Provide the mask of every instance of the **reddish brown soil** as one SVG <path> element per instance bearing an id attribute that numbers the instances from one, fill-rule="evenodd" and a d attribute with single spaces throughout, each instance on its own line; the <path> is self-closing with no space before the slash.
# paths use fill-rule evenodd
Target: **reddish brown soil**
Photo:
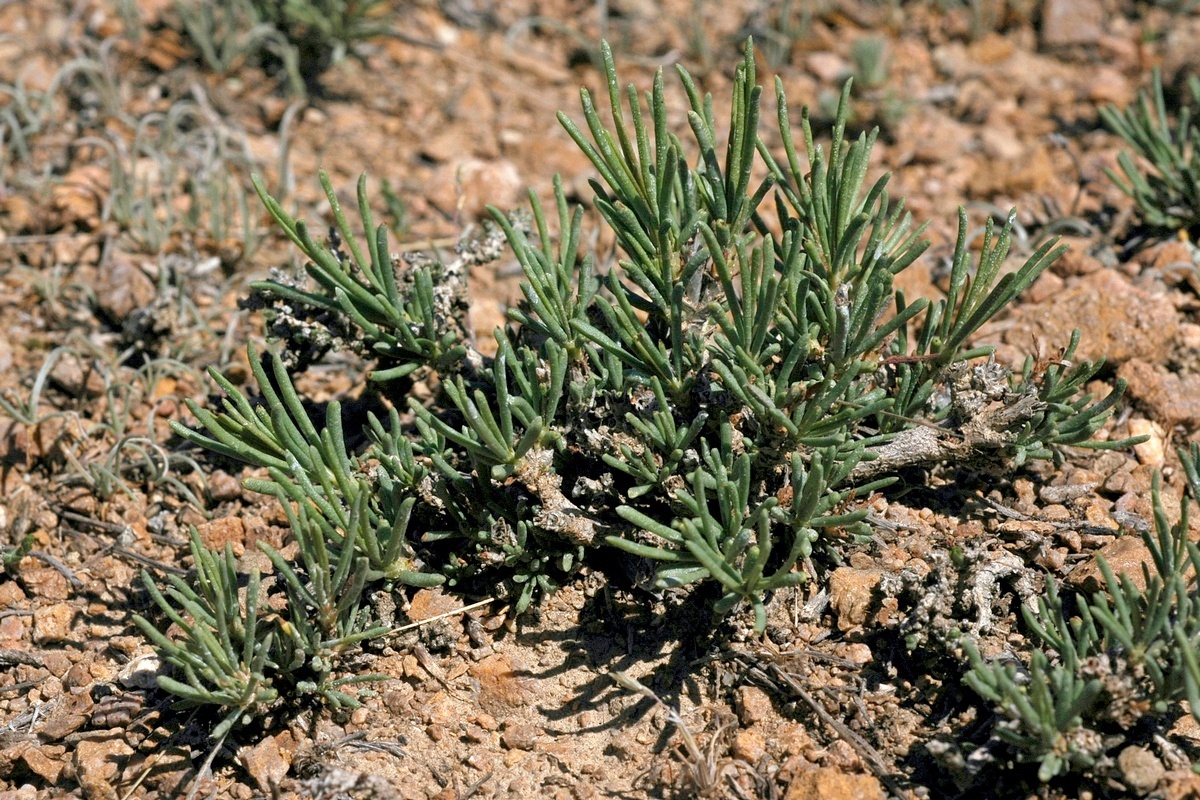
<path id="1" fill-rule="evenodd" d="M 982 705 L 957 683 L 963 664 L 932 663 L 898 645 L 916 624 L 914 588 L 955 548 L 984 563 L 1017 563 L 971 619 L 947 620 L 951 598 L 932 599 L 927 622 L 980 630 L 993 654 L 1023 644 L 1016 611 L 1044 570 L 1074 586 L 1095 584 L 1094 552 L 1134 570 L 1142 554 L 1118 535 L 1131 517 L 1148 521 L 1150 476 L 1161 469 L 1169 510 L 1183 493 L 1174 448 L 1195 438 L 1200 423 L 1197 249 L 1185 240 L 1131 244 L 1132 206 L 1105 176 L 1121 147 L 1097 120 L 1099 105 L 1128 103 L 1158 65 L 1171 86 L 1198 70 L 1200 16 L 1131 0 L 801 3 L 783 34 L 772 4 L 748 1 L 393 2 L 395 38 L 373 40 L 323 74 L 307 102 L 289 100 L 277 77 L 245 58 L 223 75 L 203 66 L 168 0 L 0 2 L 0 121 L 6 121 L 0 169 L 0 392 L 27 401 L 43 363 L 53 361 L 31 420 L 0 419 L 0 547 L 33 533 L 35 553 L 0 578 L 0 799 L 176 797 L 187 790 L 207 752 L 212 717 L 176 711 L 138 668 L 151 650 L 130 619 L 151 606 L 137 575 L 187 567 L 186 527 L 195 524 L 210 547 L 229 542 L 250 562 L 256 540 L 285 545 L 287 523 L 271 504 L 240 486 L 238 468 L 180 445 L 166 422 L 193 422 L 182 400 L 214 401 L 204 370 L 213 365 L 237 384 L 248 378 L 243 343 L 261 332 L 260 320 L 236 307 L 249 282 L 297 259 L 248 190 L 251 169 L 305 219 L 328 221 L 318 168 L 349 202 L 359 173 L 368 172 L 379 215 L 394 224 L 406 249 L 448 246 L 491 205 L 515 209 L 529 187 L 545 196 L 557 172 L 574 200 L 589 203 L 591 166 L 554 119 L 559 108 L 578 118 L 578 87 L 604 92 L 593 58 L 601 35 L 612 41 L 623 79 L 646 89 L 658 64 L 684 63 L 722 108 L 745 35 L 757 36 L 761 82 L 781 77 L 791 102 L 824 113 L 853 66 L 851 44 L 868 35 L 886 43 L 886 74 L 856 94 L 855 123 L 883 128 L 873 158 L 935 245 L 901 280 L 909 296 L 935 295 L 961 204 L 975 224 L 1018 207 L 1018 258 L 1057 232 L 1073 247 L 1008 314 L 980 335 L 1005 363 L 1055 357 L 1075 326 L 1085 331 L 1077 358 L 1108 360 L 1093 388 L 1100 395 L 1126 377 L 1130 393 L 1101 437 L 1151 436 L 1135 450 L 1076 454 L 1060 468 L 1033 464 L 1009 479 L 936 471 L 906 492 L 872 498 L 875 540 L 838 545 L 842 565 L 823 564 L 823 584 L 773 598 L 768 636 L 757 639 L 738 615 L 714 630 L 701 602 L 653 597 L 593 569 L 517 621 L 493 604 L 388 639 L 362 656 L 363 670 L 388 674 L 362 709 L 343 715 L 309 707 L 234 731 L 197 797 L 557 798 L 693 796 L 747 798 L 947 797 L 957 793 L 953 768 L 930 757 L 929 741 L 979 742 Z M 472 274 L 472 323 L 486 339 L 519 290 L 508 258 Z M 1116 768 L 1054 790 L 1012 777 L 995 796 L 1126 796 L 1130 770 Z M 187 224 L 186 176 L 217 186 L 227 173 L 235 211 L 227 228 Z M 300 379 L 313 401 L 357 395 L 366 364 L 338 355 Z M 1197 796 L 1200 782 L 1171 755 L 1200 742 L 1182 722 L 1172 747 L 1152 750 L 1164 769 L 1156 797 Z M 396 625 L 458 608 L 468 600 L 427 591 L 401 597 Z M 621 669 L 651 687 L 665 705 L 618 688 L 605 673 Z M 388 214 L 379 189 L 385 180 L 403 204 L 404 220 Z M 245 197 L 254 236 L 244 239 L 236 198 Z M 682 93 L 673 89 L 674 125 L 684 130 Z"/>

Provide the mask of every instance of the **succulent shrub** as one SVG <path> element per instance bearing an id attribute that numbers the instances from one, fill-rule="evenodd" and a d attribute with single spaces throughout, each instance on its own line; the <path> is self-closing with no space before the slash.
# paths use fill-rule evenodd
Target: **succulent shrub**
<path id="1" fill-rule="evenodd" d="M 1194 108 L 1185 101 L 1169 111 L 1160 74 L 1156 68 L 1150 88 L 1140 91 L 1134 104 L 1122 111 L 1111 105 L 1100 110 L 1101 118 L 1110 129 L 1124 140 L 1134 153 L 1122 152 L 1118 158 L 1121 175 L 1109 169 L 1107 174 L 1125 194 L 1132 198 L 1141 217 L 1149 227 L 1169 232 L 1188 231 L 1195 233 L 1200 224 L 1200 122 L 1193 117 Z M 1191 75 L 1186 86 L 1193 102 L 1200 104 L 1200 78 Z"/>
<path id="2" fill-rule="evenodd" d="M 301 96 L 316 87 L 320 74 L 355 50 L 356 44 L 391 33 L 389 11 L 383 0 L 228 0 L 222 3 L 212 3 L 205 0 L 175 0 L 174 6 L 184 31 L 207 67 L 222 74 L 233 74 L 247 61 L 264 61 L 275 64 L 287 79 L 289 93 Z"/>
<path id="3" fill-rule="evenodd" d="M 1036 646 L 1026 667 L 986 661 L 968 638 L 962 641 L 972 666 L 964 678 L 969 686 L 995 705 L 999 719 L 993 739 L 1014 749 L 1019 761 L 1037 763 L 1039 780 L 1046 781 L 1066 773 L 1091 771 L 1105 755 L 1131 743 L 1128 736 L 1137 725 L 1156 718 L 1170 721 L 1179 714 L 1180 701 L 1186 699 L 1193 715 L 1200 721 L 1200 580 L 1200 549 L 1188 539 L 1189 498 L 1183 498 L 1179 521 L 1172 526 L 1163 510 L 1157 476 L 1152 489 L 1154 524 L 1140 533 L 1150 557 L 1142 566 L 1142 588 L 1127 574 L 1116 576 L 1101 554 L 1096 557 L 1105 581 L 1104 589 L 1091 595 L 1082 594 L 1068 607 L 1048 577 L 1046 598 L 1039 598 L 1037 612 L 1023 607 L 1024 620 Z M 1192 497 L 1200 497 L 1200 446 L 1193 444 L 1189 452 L 1179 452 Z"/>
<path id="4" fill-rule="evenodd" d="M 253 288 L 277 347 L 250 357 L 262 398 L 254 403 L 214 371 L 227 397 L 217 412 L 192 405 L 200 430 L 175 426 L 180 436 L 269 472 L 247 485 L 284 501 L 306 562 L 300 569 L 270 554 L 294 601 L 268 616 L 273 634 L 265 663 L 285 678 L 291 663 L 328 665 L 338 658 L 328 645 L 368 634 L 359 602 L 364 584 L 433 585 L 502 597 L 519 614 L 600 548 L 618 548 L 653 565 L 658 587 L 712 586 L 717 616 L 745 605 L 763 631 L 769 592 L 804 582 L 814 546 L 866 528 L 861 500 L 892 483 L 901 469 L 953 462 L 991 469 L 1058 455 L 1065 445 L 1120 446 L 1089 442 L 1124 387 L 1097 403 L 1078 393 L 1098 365 L 1069 363 L 1077 337 L 1054 364 L 1012 374 L 971 343 L 976 332 L 1033 282 L 1061 251 L 1049 242 L 1004 275 L 1012 222 L 988 228 L 975 258 L 962 213 L 947 293 L 937 300 L 906 298 L 892 283 L 927 247 L 920 230 L 886 191 L 888 178 L 866 179 L 874 133 L 847 133 L 848 85 L 829 145 L 818 145 L 805 110 L 796 137 L 782 85 L 776 81 L 778 150 L 762 136 L 753 51 L 749 45 L 735 76 L 728 140 L 720 149 L 713 103 L 680 68 L 692 146 L 669 128 L 662 71 L 644 100 L 632 86 L 622 93 L 610 51 L 603 48 L 611 113 L 607 124 L 588 91 L 582 91 L 583 126 L 560 114 L 560 122 L 596 167 L 594 206 L 620 246 L 620 260 L 605 266 L 583 247 L 583 210 L 571 207 L 558 181 L 549 208 L 533 195 L 528 216 L 492 210 L 494 225 L 446 260 L 391 257 L 385 226 L 375 226 L 363 178 L 356 199 L 365 236 L 357 235 L 326 175 L 322 177 L 335 224 L 323 242 L 258 186 L 269 213 L 308 259 L 302 279 L 278 274 Z M 310 419 L 288 375 L 335 346 L 374 358 L 368 391 L 386 411 L 367 416 L 365 448 L 348 450 L 340 408 L 330 403 L 320 427 Z M 466 319 L 468 267 L 496 258 L 506 242 L 524 271 L 523 298 L 494 333 L 494 356 L 480 352 Z M 259 663 L 234 640 L 220 651 L 249 675 Z M 337 621 L 309 634 L 298 612 Z M 245 626 L 228 603 L 229 623 L 199 622 L 190 629 Z M 182 666 L 195 648 L 185 642 L 167 653 Z M 179 585 L 163 607 L 196 601 Z M 414 380 L 431 388 L 426 400 L 407 393 Z M 236 708 L 246 693 L 209 700 Z"/>

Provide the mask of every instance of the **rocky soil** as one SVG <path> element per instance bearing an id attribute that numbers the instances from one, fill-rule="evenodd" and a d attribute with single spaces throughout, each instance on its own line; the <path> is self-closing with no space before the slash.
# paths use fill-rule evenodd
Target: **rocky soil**
<path id="1" fill-rule="evenodd" d="M 987 708 L 959 681 L 966 664 L 931 642 L 951 626 L 979 633 L 985 653 L 1021 652 L 1020 605 L 1042 593 L 1047 574 L 1073 588 L 1099 586 L 1094 554 L 1135 575 L 1146 553 L 1133 531 L 1150 519 L 1150 479 L 1161 470 L 1167 510 L 1176 514 L 1184 483 L 1175 452 L 1200 430 L 1200 257 L 1190 240 L 1145 238 L 1130 203 L 1105 175 L 1122 148 L 1097 118 L 1099 106 L 1128 104 L 1156 66 L 1172 87 L 1200 69 L 1200 16 L 1184 4 L 1107 0 L 837 1 L 779 3 L 615 0 L 391 2 L 395 36 L 368 40 L 297 96 L 270 65 L 236 53 L 222 71 L 204 61 L 171 0 L 25 0 L 0 4 L 0 387 L 13 409 L 0 413 L 0 548 L 33 535 L 32 552 L 0 577 L 0 800 L 166 798 L 187 792 L 208 752 L 212 716 L 174 710 L 152 681 L 156 663 L 130 616 L 151 606 L 138 574 L 184 574 L 188 528 L 252 561 L 258 539 L 283 547 L 287 523 L 272 501 L 241 488 L 241 467 L 181 445 L 167 421 L 193 422 L 182 400 L 215 401 L 208 366 L 240 384 L 249 378 L 243 343 L 261 332 L 260 320 L 237 305 L 249 282 L 297 259 L 248 190 L 251 170 L 305 219 L 330 218 L 315 175 L 323 167 L 346 200 L 364 170 L 402 251 L 448 247 L 483 216 L 485 203 L 514 209 L 560 174 L 573 200 L 589 203 L 591 167 L 553 117 L 560 108 L 578 118 L 578 87 L 603 88 L 594 49 L 602 35 L 613 44 L 624 79 L 647 88 L 658 64 L 684 63 L 721 106 L 745 35 L 756 36 L 763 82 L 780 76 L 791 101 L 826 116 L 845 78 L 856 73 L 855 125 L 882 127 L 874 164 L 929 232 L 934 247 L 902 280 L 908 296 L 938 294 L 960 205 L 976 225 L 1018 207 L 1017 259 L 1056 234 L 1072 247 L 981 339 L 1005 363 L 1058 358 L 1074 327 L 1084 331 L 1076 358 L 1107 361 L 1090 390 L 1103 396 L 1123 377 L 1129 394 L 1100 437 L 1149 436 L 1129 451 L 1075 453 L 1062 467 L 1034 463 L 1004 478 L 949 469 L 913 476 L 902 490 L 867 498 L 876 533 L 870 542 L 839 542 L 818 565 L 823 581 L 773 598 L 767 636 L 754 638 L 740 616 L 714 627 L 701 597 L 656 596 L 633 587 L 616 560 L 599 557 L 582 577 L 518 620 L 485 599 L 425 590 L 393 598 L 396 626 L 431 620 L 365 648 L 362 670 L 387 674 L 363 708 L 343 715 L 308 707 L 236 730 L 197 787 L 199 797 L 386 798 L 906 798 L 957 797 L 973 785 L 952 753 L 987 736 Z M 1200 797 L 1186 754 L 1197 757 L 1200 733 L 1186 714 L 1169 736 L 1120 753 L 1097 774 L 1048 787 L 1015 766 L 987 785 L 992 797 Z M 472 323 L 486 339 L 518 292 L 516 264 L 507 257 L 472 274 Z M 366 364 L 338 353 L 298 378 L 313 402 L 357 396 Z M 643 682 L 658 699 L 621 689 L 607 674 L 618 669 Z M 953 554 L 967 560 L 964 583 L 940 582 Z"/>

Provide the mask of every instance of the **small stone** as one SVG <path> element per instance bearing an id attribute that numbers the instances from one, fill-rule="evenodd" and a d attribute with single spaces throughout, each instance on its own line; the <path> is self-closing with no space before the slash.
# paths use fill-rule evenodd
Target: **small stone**
<path id="1" fill-rule="evenodd" d="M 1040 39 L 1043 46 L 1049 49 L 1093 45 L 1098 42 L 1103 32 L 1103 25 L 1106 14 L 1101 0 L 1046 0 L 1042 7 Z"/>
<path id="2" fill-rule="evenodd" d="M 1048 348 L 1063 346 L 1069 341 L 1072 331 L 1086 320 L 1075 361 L 1104 359 L 1108 363 L 1118 366 L 1137 357 L 1152 363 L 1167 361 L 1181 318 L 1167 293 L 1154 293 L 1134 285 L 1113 270 L 1101 270 L 1087 275 L 1041 304 L 1024 306 L 1015 315 L 1015 324 L 1004 333 L 1005 342 L 1027 352 L 1030 340 L 1045 342 Z M 1115 297 L 1122 298 L 1120 303 L 1112 302 Z"/>
<path id="3" fill-rule="evenodd" d="M 1174 14 L 1165 31 L 1165 38 L 1161 44 L 1163 85 L 1170 85 L 1183 76 L 1197 73 L 1200 69 L 1200 55 L 1195 44 L 1200 40 L 1200 18 L 1190 14 Z"/>
<path id="4" fill-rule="evenodd" d="M 486 731 L 495 731 L 499 729 L 499 724 L 495 718 L 489 714 L 481 713 L 474 718 L 474 722 L 481 728 Z"/>
<path id="5" fill-rule="evenodd" d="M 481 706 L 491 712 L 501 709 L 509 709 L 522 707 L 532 700 L 535 695 L 533 681 L 503 655 L 495 654 L 471 665 L 469 673 L 479 684 L 479 699 Z"/>
<path id="6" fill-rule="evenodd" d="M 1138 794 L 1145 795 L 1155 790 L 1166 773 L 1165 768 L 1157 757 L 1144 747 L 1128 746 L 1117 756 L 1117 764 L 1122 774 L 1125 785 Z"/>
<path id="7" fill-rule="evenodd" d="M 15 581 L 6 581 L 0 584 L 0 608 L 7 610 L 19 608 L 21 604 L 25 602 L 27 598 L 25 593 Z"/>
<path id="8" fill-rule="evenodd" d="M 1130 399 L 1136 400 L 1152 418 L 1167 426 L 1182 425 L 1191 429 L 1200 423 L 1200 376 L 1191 372 L 1175 373 L 1160 363 L 1135 358 L 1122 365 L 1116 375 L 1127 382 Z"/>
<path id="9" fill-rule="evenodd" d="M 1104 268 L 1104 264 L 1092 250 L 1089 240 L 1075 237 L 1063 236 L 1062 243 L 1068 245 L 1068 249 L 1055 263 L 1053 267 L 1055 273 L 1066 276 L 1091 274 Z"/>
<path id="10" fill-rule="evenodd" d="M 813 52 L 805 58 L 805 66 L 807 71 L 825 83 L 837 83 L 843 81 L 851 72 L 849 63 L 844 59 L 831 51 Z"/>
<path id="11" fill-rule="evenodd" d="M 536 725 L 524 723 L 525 724 L 507 725 L 501 735 L 501 743 L 510 750 L 533 750 L 541 731 Z"/>
<path id="12" fill-rule="evenodd" d="M 291 763 L 290 755 L 281 748 L 275 736 L 267 736 L 258 744 L 240 749 L 238 757 L 261 791 L 269 795 L 279 784 L 287 773 Z"/>
<path id="13" fill-rule="evenodd" d="M 22 759 L 32 772 L 42 778 L 50 784 L 56 784 L 66 764 L 66 747 L 61 745 L 43 745 L 26 749 L 22 755 Z"/>
<path id="14" fill-rule="evenodd" d="M 120 796 L 117 790 L 117 780 L 124 763 L 134 751 L 122 738 L 107 738 L 105 739 L 85 739 L 77 743 L 74 755 L 75 778 L 86 800 L 116 800 Z"/>
<path id="15" fill-rule="evenodd" d="M 23 585 L 30 594 L 46 600 L 59 601 L 67 600 L 71 595 L 70 585 L 64 575 L 57 570 L 43 565 L 34 559 L 27 558 L 18 563 L 18 574 Z"/>
<path id="16" fill-rule="evenodd" d="M 1026 148 L 1012 129 L 1004 126 L 992 126 L 988 125 L 979 134 L 979 143 L 981 151 L 989 158 L 1001 161 L 1018 161 L 1026 154 Z"/>
<path id="17" fill-rule="evenodd" d="M 1016 46 L 1012 40 L 994 31 L 989 31 L 980 38 L 968 45 L 967 54 L 975 63 L 992 65 L 997 64 L 1010 58 L 1016 51 Z"/>
<path id="18" fill-rule="evenodd" d="M 91 721 L 94 705 L 90 689 L 69 688 L 37 731 L 41 739 L 48 742 L 59 741 L 80 729 Z"/>
<path id="19" fill-rule="evenodd" d="M 416 656 L 410 653 L 406 653 L 401 660 L 401 671 L 404 677 L 423 682 L 429 678 L 428 674 L 421 666 Z"/>
<path id="20" fill-rule="evenodd" d="M 41 644 L 67 640 L 70 636 L 73 622 L 75 618 L 75 609 L 67 603 L 57 603 L 34 610 L 34 643 Z"/>
<path id="21" fill-rule="evenodd" d="M 803 773 L 790 784 L 783 800 L 883 800 L 887 797 L 882 785 L 875 776 L 863 774 L 847 774 L 838 769 L 825 767 L 812 770 Z"/>
<path id="22" fill-rule="evenodd" d="M 98 397 L 105 392 L 105 383 L 95 364 L 87 363 L 72 353 L 66 352 L 57 359 L 51 369 L 49 376 L 52 383 L 63 392 L 76 399 L 88 399 Z"/>
<path id="23" fill-rule="evenodd" d="M 1028 290 L 1027 296 L 1033 303 L 1040 303 L 1058 294 L 1063 288 L 1065 284 L 1064 280 L 1052 271 L 1045 271 Z"/>
<path id="24" fill-rule="evenodd" d="M 150 651 L 138 655 L 122 667 L 117 676 L 117 681 L 126 688 L 135 689 L 154 689 L 158 687 L 157 679 L 163 668 L 162 660 L 156 652 Z"/>
<path id="25" fill-rule="evenodd" d="M 156 789 L 162 797 L 184 797 L 189 781 L 195 774 L 195 765 L 189 749 L 181 746 L 166 746 L 153 751 L 147 758 L 153 758 L 153 767 L 146 781 L 147 785 Z M 144 766 L 131 764 L 131 772 L 140 768 L 144 770 Z"/>
<path id="26" fill-rule="evenodd" d="M 0 619 L 0 642 L 6 647 L 10 647 L 24 637 L 26 627 L 26 623 L 25 619 L 19 616 L 8 616 Z"/>
<path id="27" fill-rule="evenodd" d="M 461 734 L 461 738 L 466 740 L 468 743 L 479 744 L 489 741 L 490 738 L 487 732 L 477 725 L 468 722 L 463 727 Z"/>
<path id="28" fill-rule="evenodd" d="M 217 469 L 208 478 L 208 491 L 210 499 L 218 503 L 229 502 L 239 499 L 242 494 L 242 487 L 239 480 L 225 471 Z"/>
<path id="29" fill-rule="evenodd" d="M 862 666 L 869 663 L 873 660 L 873 656 L 870 646 L 864 643 L 859 642 L 857 643 L 850 643 L 841 648 L 839 654 L 845 660 L 857 666 Z"/>
<path id="30" fill-rule="evenodd" d="M 740 722 L 747 727 L 767 722 L 775 716 L 774 707 L 768 694 L 760 688 L 755 686 L 740 686 L 735 693 L 735 704 Z"/>
<path id="31" fill-rule="evenodd" d="M 100 271 L 101 280 L 94 286 L 96 311 L 110 323 L 120 327 L 134 311 L 150 306 L 156 298 L 158 289 L 155 283 L 133 258 L 115 249 L 109 268 Z"/>
<path id="32" fill-rule="evenodd" d="M 483 217 L 488 203 L 500 208 L 511 208 L 520 202 L 523 183 L 519 170 L 513 162 L 502 158 L 487 160 L 469 157 L 450 160 L 439 166 L 431 180 L 428 192 L 430 202 L 442 212 L 465 223 Z"/>
<path id="33" fill-rule="evenodd" d="M 1142 572 L 1142 564 L 1151 564 L 1151 554 L 1138 535 L 1126 535 L 1116 539 L 1096 552 L 1103 557 L 1116 577 L 1127 576 L 1138 590 L 1145 590 L 1145 581 Z M 1090 559 L 1076 567 L 1066 578 L 1066 583 L 1075 588 L 1090 592 L 1096 592 L 1107 588 L 1106 582 L 1094 554 Z"/>
<path id="34" fill-rule="evenodd" d="M 1100 105 L 1113 104 L 1122 107 L 1128 105 L 1133 98 L 1134 93 L 1129 80 L 1123 72 L 1110 66 L 1098 66 L 1093 73 L 1086 87 L 1087 100 Z"/>
<path id="35" fill-rule="evenodd" d="M 1140 463 L 1159 469 L 1163 466 L 1165 459 L 1165 450 L 1163 434 L 1158 425 L 1148 419 L 1131 419 L 1128 424 L 1129 433 L 1131 437 L 1148 436 L 1147 440 L 1134 446 L 1134 451 Z"/>
<path id="36" fill-rule="evenodd" d="M 805 753 L 813 747 L 813 739 L 804 726 L 800 723 L 790 722 L 783 725 L 774 737 L 783 754 L 787 756 L 795 756 Z"/>
<path id="37" fill-rule="evenodd" d="M 422 589 L 415 593 L 406 611 L 408 618 L 414 622 L 421 622 L 440 615 L 452 613 L 462 607 L 461 601 L 447 594 L 438 586 L 431 589 Z"/>
<path id="38" fill-rule="evenodd" d="M 752 765 L 756 764 L 766 755 L 766 742 L 762 734 L 754 729 L 742 729 L 735 734 L 732 750 L 734 756 Z"/>
<path id="39" fill-rule="evenodd" d="M 881 579 L 882 571 L 877 569 L 857 569 L 850 567 L 839 567 L 830 575 L 829 582 L 830 603 L 836 615 L 839 630 L 847 631 L 864 623 L 868 617 L 875 589 Z"/>
<path id="40" fill-rule="evenodd" d="M 205 522 L 197 527 L 197 532 L 202 542 L 207 549 L 217 551 L 223 551 L 226 544 L 232 545 L 234 555 L 239 557 L 245 553 L 245 526 L 243 520 L 235 515 Z"/>
<path id="41" fill-rule="evenodd" d="M 1166 773 L 1158 791 L 1154 796 L 1161 797 L 1165 800 L 1194 800 L 1200 796 L 1200 777 L 1189 767 L 1179 768 Z"/>
<path id="42" fill-rule="evenodd" d="M 1184 738 L 1189 740 L 1189 745 L 1194 747 L 1200 744 L 1200 722 L 1197 722 L 1194 716 L 1188 712 L 1186 705 L 1184 703 L 1181 709 L 1183 712 L 1175 723 L 1170 731 L 1170 736 Z"/>

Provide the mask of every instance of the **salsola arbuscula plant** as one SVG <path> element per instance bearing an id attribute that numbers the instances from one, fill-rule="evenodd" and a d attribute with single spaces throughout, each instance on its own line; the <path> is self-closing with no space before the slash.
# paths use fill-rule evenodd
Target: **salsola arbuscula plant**
<path id="1" fill-rule="evenodd" d="M 156 600 L 184 632 L 175 643 L 158 634 L 154 641 L 187 678 L 162 683 L 185 700 L 229 707 L 231 720 L 280 692 L 311 692 L 337 703 L 353 702 L 330 676 L 347 647 L 377 632 L 362 601 L 366 585 L 435 585 L 498 596 L 518 615 L 601 548 L 614 547 L 654 565 L 657 587 L 713 586 L 717 616 L 746 605 L 761 632 L 769 593 L 804 582 L 826 531 L 865 532 L 863 499 L 895 481 L 898 470 L 947 462 L 1002 469 L 1030 458 L 1058 458 L 1063 446 L 1117 446 L 1090 441 L 1124 387 L 1097 403 L 1080 391 L 1099 366 L 1070 363 L 1076 339 L 1057 363 L 1012 374 L 971 343 L 974 334 L 1031 284 L 1061 252 L 1048 242 L 1014 270 L 1004 272 L 1012 224 L 988 225 L 976 257 L 961 213 L 948 290 L 937 300 L 905 298 L 892 281 L 926 250 L 921 230 L 886 192 L 887 177 L 866 181 L 874 134 L 847 134 L 848 85 L 828 146 L 818 145 L 805 110 L 797 138 L 781 84 L 776 84 L 778 152 L 760 134 L 760 99 L 751 46 L 735 75 L 728 140 L 720 150 L 713 103 L 680 68 L 693 147 L 669 129 L 662 71 L 644 101 L 632 86 L 623 94 L 609 50 L 603 49 L 612 121 L 607 126 L 588 91 L 582 93 L 584 125 L 559 119 L 596 168 L 594 204 L 621 251 L 618 262 L 603 266 L 584 246 L 582 209 L 571 207 L 559 182 L 549 209 L 533 196 L 528 216 L 492 210 L 493 225 L 446 260 L 391 257 L 384 226 L 375 227 L 363 178 L 357 198 L 364 238 L 352 227 L 327 177 L 321 175 L 335 224 L 323 243 L 259 186 L 262 202 L 307 260 L 307 281 L 278 276 L 253 288 L 277 348 L 249 355 L 262 397 L 255 403 L 214 372 L 227 397 L 218 412 L 191 406 L 202 430 L 175 429 L 182 437 L 268 471 L 249 488 L 276 495 L 285 505 L 303 557 L 297 566 L 268 551 L 289 603 L 270 607 L 233 588 L 230 562 L 196 548 L 197 561 L 211 560 L 195 590 L 181 582 Z M 368 417 L 365 448 L 348 450 L 338 403 L 328 405 L 321 428 L 311 421 L 289 375 L 336 346 L 375 358 L 369 390 L 388 411 Z M 524 272 L 523 299 L 495 333 L 494 357 L 476 347 L 466 317 L 467 268 L 498 257 L 506 241 Z M 434 389 L 425 401 L 405 394 L 415 379 Z"/>
<path id="2" fill-rule="evenodd" d="M 1172 525 L 1164 510 L 1157 475 L 1152 486 L 1153 524 L 1140 532 L 1148 555 L 1138 580 L 1127 574 L 1116 575 L 1101 554 L 1096 557 L 1105 582 L 1101 591 L 1063 598 L 1049 577 L 1046 596 L 1038 600 L 1036 611 L 1023 606 L 1023 618 L 1036 644 L 1027 665 L 985 660 L 969 637 L 961 641 L 972 666 L 964 678 L 969 686 L 996 706 L 998 718 L 991 743 L 974 760 L 979 765 L 1002 758 L 1005 747 L 1021 762 L 1035 762 L 1042 782 L 1072 772 L 1093 774 L 1113 764 L 1112 754 L 1139 740 L 1155 724 L 1164 729 L 1185 712 L 1179 703 L 1185 699 L 1194 717 L 1200 721 L 1200 549 L 1188 539 L 1190 498 L 1182 499 L 1179 520 Z M 1200 445 L 1178 453 L 1192 498 L 1200 497 Z"/>

